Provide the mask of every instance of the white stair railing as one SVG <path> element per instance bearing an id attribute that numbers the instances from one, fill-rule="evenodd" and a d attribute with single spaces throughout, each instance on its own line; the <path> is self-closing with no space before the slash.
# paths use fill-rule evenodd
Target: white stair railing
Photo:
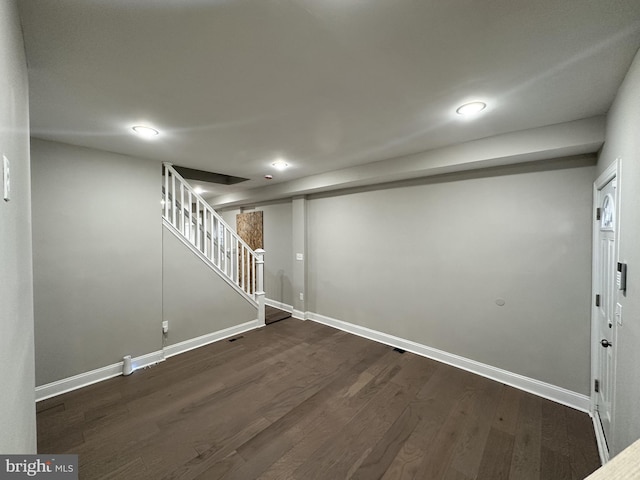
<path id="1" fill-rule="evenodd" d="M 192 249 L 198 252 L 203 260 L 237 290 L 258 307 L 258 319 L 264 325 L 264 249 L 252 250 L 222 218 L 184 179 L 169 163 L 163 163 L 163 222 Z"/>

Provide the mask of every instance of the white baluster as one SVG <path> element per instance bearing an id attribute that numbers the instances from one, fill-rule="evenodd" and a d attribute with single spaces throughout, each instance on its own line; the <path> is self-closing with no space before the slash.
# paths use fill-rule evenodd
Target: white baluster
<path id="1" fill-rule="evenodd" d="M 239 243 L 237 239 L 233 241 L 234 252 L 233 257 L 234 278 L 235 285 L 239 285 L 239 279 L 240 275 L 239 270 L 240 265 L 239 264 L 239 260 L 240 252 L 238 246 L 239 248 Z"/>
<path id="2" fill-rule="evenodd" d="M 205 257 L 210 258 L 210 245 L 208 239 L 209 239 L 208 232 L 208 225 L 207 218 L 209 214 L 208 208 L 203 210 L 203 219 L 204 223 L 203 228 L 203 244 L 204 242 L 203 251 Z"/>
<path id="3" fill-rule="evenodd" d="M 210 211 L 210 224 L 209 228 L 210 234 L 209 240 L 210 244 L 210 257 L 211 261 L 215 263 L 215 219 L 214 215 L 212 211 Z"/>
<path id="4" fill-rule="evenodd" d="M 172 171 L 171 176 L 171 184 L 172 182 L 171 195 L 172 217 L 172 225 L 177 228 L 176 219 L 176 214 L 177 204 L 176 191 L 175 176 Z"/>
<path id="5" fill-rule="evenodd" d="M 240 286 L 243 291 L 245 290 L 244 285 L 245 287 L 245 248 L 242 244 L 241 246 L 241 250 L 240 263 L 241 268 L 240 279 Z"/>
<path id="6" fill-rule="evenodd" d="M 256 274 L 257 288 L 255 292 L 255 298 L 258 303 L 258 320 L 260 325 L 265 325 L 265 303 L 264 280 L 264 254 L 266 253 L 264 249 L 258 249 L 255 251 L 256 255 L 256 261 L 255 261 L 257 269 Z"/>
<path id="7" fill-rule="evenodd" d="M 218 245 L 218 260 L 217 265 L 219 269 L 220 267 L 220 220 L 216 218 L 216 242 Z"/>
<path id="8" fill-rule="evenodd" d="M 196 195 L 195 212 L 196 216 L 195 227 L 195 238 L 196 248 L 201 251 L 200 230 L 200 202 L 198 197 Z"/>
<path id="9" fill-rule="evenodd" d="M 184 184 L 181 180 L 180 185 L 180 193 L 181 197 L 180 206 L 180 216 L 179 214 L 180 222 L 180 228 L 184 236 L 187 236 L 187 232 L 185 226 L 185 215 L 184 208 L 185 210 L 184 195 Z"/>
<path id="10" fill-rule="evenodd" d="M 251 292 L 249 293 L 255 294 L 256 290 L 256 281 L 257 283 L 256 274 L 256 257 L 255 252 L 252 256 L 252 262 L 251 269 L 252 267 L 251 286 Z"/>
<path id="11" fill-rule="evenodd" d="M 237 241 L 232 235 L 231 246 L 231 254 L 232 262 L 231 260 L 232 278 L 233 282 L 238 286 L 238 273 L 237 250 Z"/>
<path id="12" fill-rule="evenodd" d="M 169 171 L 166 163 L 163 165 L 164 175 L 164 216 L 167 220 L 169 216 Z"/>
<path id="13" fill-rule="evenodd" d="M 221 253 L 223 254 L 224 270 L 223 268 L 224 274 L 228 276 L 228 269 L 227 244 L 227 230 L 225 226 L 223 225 L 222 229 L 223 237 Z"/>
<path id="14" fill-rule="evenodd" d="M 227 247 L 228 275 L 231 280 L 233 280 L 233 237 L 230 229 L 227 229 L 227 244 L 226 242 Z"/>
<path id="15" fill-rule="evenodd" d="M 187 189 L 187 190 L 189 201 L 189 237 L 187 237 L 191 243 L 192 245 L 193 243 L 193 205 L 191 202 L 194 200 L 191 196 L 191 188 Z"/>

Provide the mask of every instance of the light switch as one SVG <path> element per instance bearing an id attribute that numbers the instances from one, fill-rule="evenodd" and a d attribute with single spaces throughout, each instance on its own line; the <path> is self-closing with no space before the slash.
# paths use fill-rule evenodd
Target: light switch
<path id="1" fill-rule="evenodd" d="M 8 158 L 3 154 L 3 184 L 4 200 L 9 202 L 10 198 L 10 163 Z"/>

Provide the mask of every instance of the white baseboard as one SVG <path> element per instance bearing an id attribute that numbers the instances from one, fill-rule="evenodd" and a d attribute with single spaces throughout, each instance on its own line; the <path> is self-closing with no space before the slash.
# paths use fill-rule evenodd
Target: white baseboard
<path id="1" fill-rule="evenodd" d="M 306 313 L 302 311 L 294 309 L 292 305 L 287 304 L 274 300 L 270 299 L 266 299 L 265 304 L 285 311 L 292 314 L 292 317 L 301 320 L 307 320 L 307 311 Z"/>
<path id="2" fill-rule="evenodd" d="M 293 306 L 274 300 L 266 298 L 265 300 L 265 304 L 272 307 L 291 313 L 293 312 Z"/>
<path id="3" fill-rule="evenodd" d="M 165 359 L 217 341 L 231 337 L 250 330 L 258 328 L 265 325 L 261 325 L 257 319 L 245 323 L 214 332 L 165 347 L 164 352 Z"/>
<path id="4" fill-rule="evenodd" d="M 164 351 L 158 351 L 143 355 L 132 359 L 133 371 L 161 362 L 170 357 L 208 344 L 217 341 L 260 327 L 258 319 L 245 323 L 165 347 Z M 87 386 L 121 375 L 123 370 L 123 361 L 120 362 L 37 387 L 35 388 L 37 402 Z"/>
<path id="5" fill-rule="evenodd" d="M 591 413 L 591 401 L 589 397 L 563 388 L 449 353 L 388 334 L 311 312 L 303 312 L 292 309 L 294 318 L 304 320 L 309 319 L 365 338 L 392 346 L 463 369 L 587 413 Z M 169 357 L 251 330 L 261 327 L 257 319 L 245 323 L 168 346 L 163 350 L 133 358 L 132 363 L 134 370 L 158 363 Z M 36 387 L 36 401 L 40 401 L 105 380 L 122 374 L 123 361 L 44 385 Z M 594 414 L 594 423 L 601 459 L 604 463 L 609 459 L 603 438 Z"/>
<path id="6" fill-rule="evenodd" d="M 36 395 L 36 402 L 40 401 L 87 386 L 121 375 L 123 370 L 123 361 L 103 367 L 60 380 L 36 387 L 35 391 Z M 164 361 L 164 357 L 162 351 L 158 351 L 133 358 L 132 363 L 133 370 L 135 370 Z"/>
<path id="7" fill-rule="evenodd" d="M 591 400 L 588 396 L 547 383 L 488 365 L 476 361 L 381 332 L 311 312 L 305 312 L 303 317 L 365 338 L 399 348 L 429 358 L 445 363 L 536 395 L 587 413 L 591 412 Z"/>
<path id="8" fill-rule="evenodd" d="M 293 309 L 292 310 L 292 317 L 301 320 L 307 320 L 308 318 L 309 312 L 303 312 L 299 310 Z"/>
<path id="9" fill-rule="evenodd" d="M 591 415 L 595 432 L 596 440 L 599 454 L 602 466 L 609 461 L 610 457 L 609 449 L 608 449 L 598 412 L 594 411 Z"/>
<path id="10" fill-rule="evenodd" d="M 162 351 L 157 351 L 148 354 L 133 358 L 132 361 L 132 366 L 134 371 L 143 368 L 162 362 L 165 358 Z M 122 362 L 119 363 L 122 364 Z"/>

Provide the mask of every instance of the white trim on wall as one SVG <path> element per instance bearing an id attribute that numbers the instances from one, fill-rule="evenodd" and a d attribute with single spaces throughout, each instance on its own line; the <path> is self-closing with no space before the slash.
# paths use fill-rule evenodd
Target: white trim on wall
<path id="1" fill-rule="evenodd" d="M 293 309 L 292 312 L 292 317 L 301 320 L 307 320 L 309 319 L 308 314 L 309 316 L 309 312 L 303 312 L 299 310 Z"/>
<path id="2" fill-rule="evenodd" d="M 598 411 L 594 409 L 594 410 L 591 416 L 594 428 L 597 446 L 600 459 L 602 465 L 605 465 L 610 459 L 610 455 L 605 436 L 602 427 Z"/>
<path id="3" fill-rule="evenodd" d="M 292 305 L 289 305 L 275 300 L 269 299 L 265 299 L 265 304 L 272 307 L 280 309 L 289 313 L 293 313 L 294 310 Z"/>
<path id="4" fill-rule="evenodd" d="M 211 343 L 231 337 L 260 327 L 264 327 L 264 324 L 260 324 L 257 319 L 245 323 L 207 334 L 168 346 L 164 348 L 164 355 L 166 359 L 176 355 L 207 345 Z"/>
<path id="5" fill-rule="evenodd" d="M 266 299 L 265 304 L 285 311 L 291 313 L 292 317 L 301 320 L 307 320 L 307 317 L 304 311 L 297 310 L 291 305 L 287 304 L 274 300 L 270 299 Z"/>
<path id="6" fill-rule="evenodd" d="M 305 312 L 304 318 L 336 328 L 368 339 L 395 347 L 429 358 L 445 363 L 536 395 L 587 413 L 591 414 L 591 400 L 589 396 L 578 393 L 544 382 L 501 369 L 408 340 L 385 333 L 311 312 Z"/>
<path id="7" fill-rule="evenodd" d="M 50 383 L 36 387 L 36 402 L 40 401 L 87 386 L 121 375 L 123 370 L 123 361 L 103 367 Z M 146 367 L 164 361 L 163 351 L 156 351 L 132 359 L 132 366 L 134 371 L 138 369 Z"/>
<path id="8" fill-rule="evenodd" d="M 164 361 L 165 359 L 190 350 L 264 326 L 259 324 L 258 319 L 248 322 L 165 347 L 164 351 L 158 351 L 143 355 L 132 359 L 132 366 L 134 371 Z M 36 387 L 36 402 L 40 401 L 106 380 L 121 375 L 123 370 L 123 361 L 40 386 Z"/>
<path id="9" fill-rule="evenodd" d="M 291 306 L 270 300 L 269 304 L 287 311 L 293 311 L 294 317 L 303 320 L 309 319 L 374 341 L 395 347 L 448 364 L 536 395 L 587 413 L 591 413 L 591 402 L 588 396 L 482 363 L 385 333 L 311 312 L 301 312 L 294 310 Z M 256 320 L 251 321 L 165 347 L 164 351 L 153 352 L 133 359 L 132 363 L 134 370 L 161 362 L 165 359 L 211 343 L 231 337 L 263 326 Z M 40 401 L 90 385 L 122 374 L 123 361 L 117 363 L 44 385 L 36 387 L 36 401 Z"/>

